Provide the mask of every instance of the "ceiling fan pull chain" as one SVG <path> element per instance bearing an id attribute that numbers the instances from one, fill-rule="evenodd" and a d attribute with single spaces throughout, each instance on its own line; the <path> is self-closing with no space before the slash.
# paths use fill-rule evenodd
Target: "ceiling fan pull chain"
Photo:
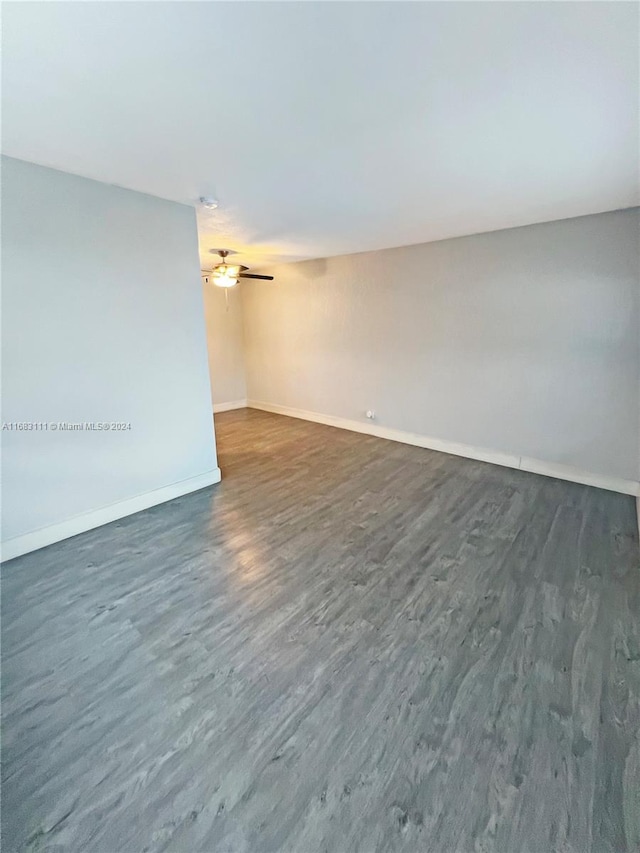
<path id="1" fill-rule="evenodd" d="M 227 313 L 229 310 L 228 287 L 224 289 L 225 294 L 226 310 Z"/>

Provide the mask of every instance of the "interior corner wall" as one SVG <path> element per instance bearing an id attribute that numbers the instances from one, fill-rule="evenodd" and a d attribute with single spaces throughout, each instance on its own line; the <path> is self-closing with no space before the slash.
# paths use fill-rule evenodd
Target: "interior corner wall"
<path id="1" fill-rule="evenodd" d="M 211 409 L 195 213 L 192 208 L 5 157 L 2 161 L 2 238 L 3 422 L 41 424 L 37 429 L 2 430 L 3 515 L 2 520 L 3 556 L 7 558 L 219 480 Z M 131 424 L 124 429 L 62 429 L 59 424 Z"/>
<path id="2" fill-rule="evenodd" d="M 638 209 L 595 215 L 390 250 L 283 265 L 271 269 L 277 282 L 269 288 L 243 282 L 248 400 L 365 423 L 365 410 L 374 409 L 378 426 L 553 463 L 637 483 L 639 478 L 640 320 Z"/>
<path id="3" fill-rule="evenodd" d="M 215 407 L 245 402 L 247 397 L 246 389 L 241 289 L 245 284 L 227 290 L 217 287 L 209 282 L 203 282 L 203 295 L 205 310 L 211 391 L 211 401 Z"/>

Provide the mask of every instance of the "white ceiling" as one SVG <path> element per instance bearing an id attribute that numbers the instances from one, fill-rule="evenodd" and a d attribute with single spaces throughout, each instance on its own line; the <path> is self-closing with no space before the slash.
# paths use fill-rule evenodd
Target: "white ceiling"
<path id="1" fill-rule="evenodd" d="M 202 256 L 215 246 L 240 249 L 239 259 L 251 263 L 334 255 L 413 243 L 638 205 L 638 4 L 622 2 L 249 3 L 93 3 L 3 3 L 3 153 L 191 205 L 202 195 L 217 195 L 222 205 L 214 214 L 198 213 Z"/>

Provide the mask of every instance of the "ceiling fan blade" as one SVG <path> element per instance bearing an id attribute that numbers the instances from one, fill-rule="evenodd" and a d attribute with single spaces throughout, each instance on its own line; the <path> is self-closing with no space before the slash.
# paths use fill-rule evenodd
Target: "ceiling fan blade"
<path id="1" fill-rule="evenodd" d="M 255 274 L 245 273 L 240 273 L 238 277 L 241 278 L 255 279 L 264 280 L 274 280 L 273 276 Z"/>

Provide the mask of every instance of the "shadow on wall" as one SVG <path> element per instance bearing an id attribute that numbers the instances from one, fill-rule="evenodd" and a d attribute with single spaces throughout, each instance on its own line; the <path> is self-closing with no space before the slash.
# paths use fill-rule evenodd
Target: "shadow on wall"
<path id="1" fill-rule="evenodd" d="M 323 278 L 327 272 L 328 266 L 328 260 L 323 258 L 303 262 L 298 265 L 298 270 L 300 277 L 309 280 Z"/>

